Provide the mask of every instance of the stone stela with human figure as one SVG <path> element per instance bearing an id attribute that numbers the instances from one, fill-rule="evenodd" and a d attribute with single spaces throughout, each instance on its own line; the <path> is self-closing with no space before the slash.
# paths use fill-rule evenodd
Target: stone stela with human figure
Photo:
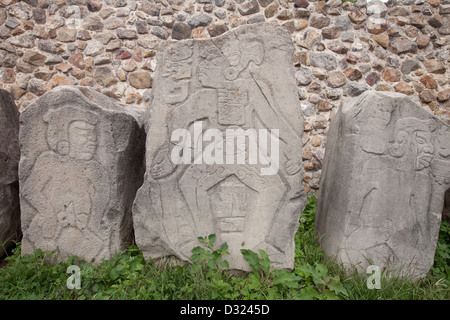
<path id="1" fill-rule="evenodd" d="M 216 245 L 228 243 L 230 254 L 227 258 L 231 269 L 249 270 L 249 267 L 239 249 L 266 250 L 275 267 L 292 269 L 294 256 L 294 237 L 306 198 L 301 182 L 303 177 L 301 143 L 303 120 L 297 96 L 292 62 L 293 46 L 289 34 L 281 28 L 267 25 L 240 26 L 216 38 L 205 40 L 189 40 L 165 43 L 158 56 L 158 63 L 147 120 L 146 163 L 147 167 L 143 186 L 139 189 L 133 209 L 136 242 L 146 257 L 159 258 L 173 256 L 184 262 L 189 261 L 193 248 L 199 245 L 198 238 L 213 234 L 217 236 Z M 254 151 L 249 144 L 253 131 L 257 133 L 258 158 L 265 161 L 251 162 Z M 230 131 L 248 133 L 240 142 L 227 136 Z M 173 155 L 185 161 L 173 162 Z M 181 130 L 187 134 L 173 138 Z M 264 174 L 264 169 L 272 168 L 269 174 Z M 207 161 L 208 156 L 216 161 Z"/>
<path id="2" fill-rule="evenodd" d="M 322 238 L 321 243 L 326 253 L 335 257 L 348 266 L 355 266 L 364 272 L 366 266 L 371 264 L 386 268 L 390 272 L 400 276 L 421 276 L 426 275 L 433 264 L 440 226 L 445 194 L 450 187 L 450 127 L 402 94 L 367 92 L 357 98 L 345 102 L 331 124 L 325 159 L 315 229 Z"/>
<path id="3" fill-rule="evenodd" d="M 19 112 L 14 102 L 13 96 L 5 90 L 0 89 L 0 246 L 0 258 L 10 250 L 21 237 L 19 196 L 18 171 L 18 166 L 20 157 L 19 144 Z"/>
<path id="4" fill-rule="evenodd" d="M 142 167 L 143 149 L 143 136 L 134 115 L 123 106 L 91 89 L 66 87 L 47 93 L 26 109 L 20 117 L 23 124 L 21 131 L 22 155 L 20 166 L 23 242 L 22 253 L 30 253 L 37 249 L 48 251 L 57 250 L 59 257 L 63 258 L 71 255 L 75 255 L 86 260 L 99 262 L 103 258 L 111 258 L 113 254 L 132 242 L 131 204 L 134 196 L 128 189 L 136 191 L 140 180 L 138 167 Z M 128 175 L 134 179 L 124 181 L 123 175 Z M 119 130 L 122 138 L 115 137 L 115 130 Z M 137 159 L 129 159 L 134 155 Z"/>

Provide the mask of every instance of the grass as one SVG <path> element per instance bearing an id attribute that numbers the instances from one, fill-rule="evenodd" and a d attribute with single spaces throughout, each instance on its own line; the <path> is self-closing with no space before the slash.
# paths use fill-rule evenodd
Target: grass
<path id="1" fill-rule="evenodd" d="M 317 243 L 313 229 L 316 206 L 315 196 L 310 196 L 306 207 L 302 215 L 299 229 L 295 237 L 296 251 L 293 273 L 282 270 L 272 270 L 268 256 L 263 250 L 256 252 L 249 250 L 241 251 L 254 271 L 242 276 L 233 275 L 223 269 L 227 267 L 226 257 L 229 249 L 225 243 L 218 249 L 214 249 L 215 235 L 199 239 L 199 246 L 194 249 L 192 255 L 192 264 L 176 266 L 151 260 L 146 261 L 138 248 L 134 245 L 97 265 L 82 261 L 76 257 L 70 257 L 65 262 L 56 263 L 56 254 L 37 250 L 31 255 L 21 256 L 19 244 L 0 271 L 0 299 L 61 299 L 65 300 L 104 299 L 197 300 L 250 300 L 313 299 L 326 300 L 331 299 L 354 300 L 449 300 L 450 225 L 443 221 L 436 253 L 435 263 L 428 276 L 416 282 L 385 277 L 381 277 L 381 289 L 369 289 L 366 284 L 368 275 L 348 274 L 338 264 L 326 257 Z M 65 273 L 70 265 L 77 265 L 80 269 L 80 289 L 69 290 L 66 285 L 71 274 Z"/>

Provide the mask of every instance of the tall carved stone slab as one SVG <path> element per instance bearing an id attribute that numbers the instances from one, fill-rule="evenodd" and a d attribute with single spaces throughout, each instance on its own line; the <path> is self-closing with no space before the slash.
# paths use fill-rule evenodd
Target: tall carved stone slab
<path id="1" fill-rule="evenodd" d="M 22 254 L 28 254 L 39 248 L 46 251 L 58 250 L 61 259 L 70 255 L 76 255 L 86 260 L 98 262 L 103 258 L 108 259 L 116 252 L 123 249 L 132 242 L 132 204 L 136 191 L 142 183 L 145 139 L 145 135 L 140 118 L 143 114 L 140 110 L 122 104 L 91 89 L 83 87 L 58 87 L 43 95 L 23 112 L 20 117 L 21 125 L 20 133 L 21 155 L 19 170 L 21 198 L 23 239 Z"/>
<path id="2" fill-rule="evenodd" d="M 241 26 L 216 38 L 205 40 L 187 40 L 166 43 L 159 54 L 153 89 L 152 103 L 147 115 L 146 172 L 143 186 L 139 189 L 133 208 L 133 214 L 136 242 L 146 257 L 158 258 L 172 256 L 184 262 L 189 261 L 192 249 L 200 244 L 197 238 L 213 234 L 217 236 L 216 245 L 228 243 L 230 255 L 226 257 L 231 269 L 248 270 L 249 266 L 241 254 L 240 249 L 265 250 L 276 267 L 292 269 L 294 257 L 294 237 L 306 198 L 301 182 L 302 178 L 301 136 L 303 129 L 303 122 L 292 65 L 293 46 L 289 34 L 282 28 L 266 25 Z M 249 136 L 245 142 L 231 139 L 228 133 L 240 131 L 257 134 L 257 148 L 252 150 Z M 270 156 L 268 160 L 252 162 L 248 160 L 258 152 Z M 183 137 L 188 149 L 177 150 Z M 174 161 L 173 154 L 184 158 L 181 163 Z M 242 161 L 238 162 L 238 148 L 242 152 Z M 275 165 L 277 153 L 279 153 L 279 164 Z M 214 161 L 208 161 L 208 156 L 213 156 Z M 180 132 L 185 132 L 186 136 L 180 137 Z M 279 149 L 274 147 L 278 139 Z"/>
<path id="3" fill-rule="evenodd" d="M 326 253 L 344 264 L 358 266 L 363 273 L 369 264 L 377 265 L 399 276 L 422 276 L 428 272 L 433 263 L 441 219 L 445 193 L 450 187 L 450 127 L 426 111 L 403 94 L 369 91 L 356 98 L 345 101 L 332 122 L 328 136 L 316 220 L 316 232 L 322 237 L 321 244 Z"/>
<path id="4" fill-rule="evenodd" d="M 20 155 L 19 146 L 19 113 L 12 97 L 7 91 L 0 89 L 0 245 L 0 257 L 4 254 L 4 250 L 8 250 L 20 237 L 20 219 L 19 196 L 18 173 L 18 167 Z"/>

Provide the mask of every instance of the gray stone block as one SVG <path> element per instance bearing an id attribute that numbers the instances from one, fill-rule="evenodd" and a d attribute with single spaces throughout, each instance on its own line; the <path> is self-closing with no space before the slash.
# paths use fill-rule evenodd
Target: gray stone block
<path id="1" fill-rule="evenodd" d="M 19 168 L 23 237 L 22 254 L 30 254 L 37 248 L 47 251 L 57 250 L 60 259 L 74 254 L 88 261 L 99 262 L 102 258 L 109 259 L 115 253 L 132 243 L 132 220 L 131 207 L 136 191 L 142 183 L 145 133 L 141 125 L 142 110 L 122 104 L 89 88 L 68 86 L 56 88 L 46 93 L 22 112 L 20 136 L 21 146 L 21 158 Z"/>
<path id="2" fill-rule="evenodd" d="M 301 183 L 303 177 L 301 143 L 303 120 L 292 62 L 294 48 L 289 33 L 282 28 L 260 24 L 239 27 L 213 39 L 167 42 L 158 55 L 158 66 L 154 76 L 153 95 L 147 117 L 146 172 L 143 186 L 139 189 L 133 208 L 133 214 L 136 242 L 145 257 L 160 258 L 173 256 L 184 262 L 188 262 L 193 248 L 200 245 L 197 238 L 215 234 L 217 247 L 226 241 L 231 255 L 226 256 L 231 269 L 250 270 L 239 249 L 265 250 L 276 268 L 293 268 L 294 256 L 294 236 L 298 227 L 299 216 L 306 202 L 306 196 Z M 261 135 L 257 145 L 260 151 L 266 146 L 261 139 L 273 142 L 279 136 L 279 148 L 271 147 L 269 163 L 250 163 L 249 156 L 256 154 L 244 143 L 233 139 L 230 149 L 222 143 L 228 139 L 227 130 L 253 130 Z M 224 156 L 232 155 L 236 144 L 245 161 L 230 163 Z M 261 172 L 274 164 L 275 152 L 279 152 L 279 168 L 266 175 Z M 180 130 L 186 134 L 181 154 L 179 137 L 174 140 L 174 134 L 179 134 Z M 182 158 L 184 162 L 174 161 L 173 154 Z M 206 155 L 218 156 L 208 163 Z M 197 131 L 199 123 L 203 130 Z"/>
<path id="3" fill-rule="evenodd" d="M 20 155 L 19 148 L 19 113 L 11 94 L 0 88 L 0 185 L 0 257 L 14 245 L 14 241 L 18 241 L 21 235 L 20 226 L 19 192 L 18 177 L 18 167 Z"/>
<path id="4" fill-rule="evenodd" d="M 355 98 L 346 100 L 331 123 L 322 173 L 318 207 L 316 219 L 316 232 L 322 237 L 321 244 L 326 253 L 348 266 L 355 266 L 363 273 L 371 263 L 397 276 L 422 276 L 427 274 L 433 264 L 445 193 L 450 187 L 450 127 L 422 108 L 405 95 L 398 93 L 368 91 Z"/>

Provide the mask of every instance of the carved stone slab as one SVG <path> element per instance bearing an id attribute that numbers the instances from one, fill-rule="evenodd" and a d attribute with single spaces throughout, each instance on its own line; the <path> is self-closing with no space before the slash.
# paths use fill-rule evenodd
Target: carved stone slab
<path id="1" fill-rule="evenodd" d="M 91 89 L 83 87 L 58 87 L 42 96 L 21 114 L 21 128 L 20 132 L 21 156 L 19 171 L 21 198 L 23 241 L 22 254 L 28 254 L 39 248 L 46 251 L 58 250 L 61 259 L 70 255 L 76 255 L 86 260 L 98 262 L 103 258 L 108 259 L 116 252 L 123 249 L 132 242 L 132 220 L 131 207 L 137 189 L 142 183 L 145 133 L 140 123 L 141 111 L 130 106 L 124 105 Z"/>
<path id="2" fill-rule="evenodd" d="M 0 245 L 0 256 L 4 255 L 4 250 L 8 250 L 20 236 L 20 220 L 19 197 L 18 172 L 18 167 L 20 155 L 19 146 L 19 113 L 12 97 L 7 91 L 0 89 Z"/>
<path id="3" fill-rule="evenodd" d="M 301 183 L 302 177 L 301 137 L 303 129 L 303 122 L 292 64 L 293 45 L 290 36 L 283 28 L 266 25 L 250 25 L 240 27 L 213 39 L 167 42 L 159 53 L 157 69 L 155 73 L 152 100 L 147 117 L 146 172 L 143 186 L 139 189 L 133 208 L 133 214 L 136 242 L 146 257 L 159 258 L 173 256 L 184 262 L 189 261 L 192 249 L 200 244 L 196 237 L 216 234 L 216 245 L 227 242 L 231 256 L 226 256 L 231 269 L 248 270 L 248 266 L 239 249 L 265 250 L 276 267 L 292 269 L 294 257 L 294 238 L 300 214 L 305 205 L 306 197 Z M 251 147 L 249 136 L 241 141 L 230 136 L 230 131 L 238 134 L 239 130 L 257 135 L 256 148 Z M 258 153 L 258 162 L 249 160 Z M 264 163 L 261 153 L 269 156 Z"/>
<path id="4" fill-rule="evenodd" d="M 428 272 L 433 263 L 440 224 L 445 193 L 450 187 L 450 127 L 426 111 L 403 94 L 369 91 L 356 98 L 345 101 L 332 122 L 328 136 L 316 220 L 316 230 L 322 237 L 321 244 L 326 253 L 337 258 L 341 263 L 358 266 L 363 273 L 370 264 L 380 266 L 399 276 L 422 276 Z"/>

